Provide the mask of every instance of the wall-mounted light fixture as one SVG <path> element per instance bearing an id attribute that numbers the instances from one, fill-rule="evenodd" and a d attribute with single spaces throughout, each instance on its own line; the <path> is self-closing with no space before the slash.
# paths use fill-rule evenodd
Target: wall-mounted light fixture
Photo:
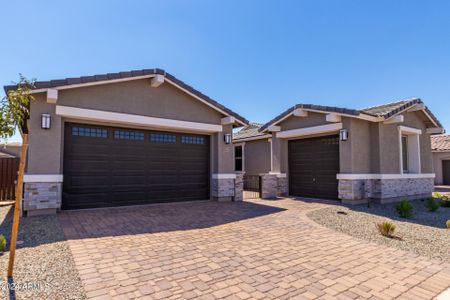
<path id="1" fill-rule="evenodd" d="M 348 130 L 346 129 L 341 129 L 339 133 L 340 139 L 340 141 L 347 141 L 348 137 Z"/>
<path id="2" fill-rule="evenodd" d="M 42 114 L 41 119 L 41 128 L 44 129 L 50 129 L 51 127 L 51 118 L 50 114 Z"/>
<path id="3" fill-rule="evenodd" d="M 224 134 L 224 140 L 225 144 L 231 144 L 232 140 L 232 134 Z"/>

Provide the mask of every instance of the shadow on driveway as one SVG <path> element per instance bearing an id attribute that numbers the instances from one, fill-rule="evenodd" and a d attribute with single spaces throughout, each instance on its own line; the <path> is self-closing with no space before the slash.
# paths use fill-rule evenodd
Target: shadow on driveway
<path id="1" fill-rule="evenodd" d="M 281 208 L 247 202 L 221 202 L 207 201 L 205 202 L 196 202 L 124 207 L 73 211 L 63 211 L 58 216 L 67 239 L 78 239 L 151 233 L 165 232 L 206 228 L 263 216 L 280 212 L 286 210 Z"/>

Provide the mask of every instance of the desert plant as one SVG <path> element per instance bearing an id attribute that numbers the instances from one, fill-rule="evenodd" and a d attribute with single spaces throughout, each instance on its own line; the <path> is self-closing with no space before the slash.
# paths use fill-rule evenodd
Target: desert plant
<path id="1" fill-rule="evenodd" d="M 450 229 L 450 220 L 447 220 L 446 223 L 448 229 Z"/>
<path id="2" fill-rule="evenodd" d="M 433 192 L 432 195 L 432 197 L 438 199 L 442 199 L 443 195 L 441 193 L 437 192 Z"/>
<path id="3" fill-rule="evenodd" d="M 425 206 L 429 211 L 433 212 L 438 210 L 440 206 L 440 204 L 434 199 L 436 198 L 431 197 L 425 200 Z"/>
<path id="4" fill-rule="evenodd" d="M 396 228 L 396 225 L 391 222 L 387 221 L 382 221 L 384 222 L 378 223 L 376 225 L 377 229 L 380 234 L 384 236 L 392 238 L 393 236 L 393 234 Z"/>
<path id="5" fill-rule="evenodd" d="M 6 246 L 6 238 L 4 237 L 5 236 L 0 234 L 0 252 L 1 254 L 4 250 Z"/>
<path id="6" fill-rule="evenodd" d="M 413 207 L 411 203 L 406 199 L 403 200 L 395 205 L 395 208 L 400 217 L 405 218 L 410 218 L 413 214 Z"/>

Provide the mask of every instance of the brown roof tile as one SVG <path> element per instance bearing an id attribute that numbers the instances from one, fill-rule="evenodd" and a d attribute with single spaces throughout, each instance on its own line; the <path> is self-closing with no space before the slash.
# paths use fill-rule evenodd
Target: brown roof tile
<path id="1" fill-rule="evenodd" d="M 246 138 L 261 136 L 265 135 L 265 133 L 260 132 L 259 129 L 262 125 L 263 124 L 255 123 L 249 123 L 249 125 L 244 126 L 242 129 L 235 133 L 233 133 L 233 140 L 245 139 Z"/>
<path id="2" fill-rule="evenodd" d="M 433 151 L 450 151 L 450 135 L 441 135 L 437 136 L 431 136 L 431 146 Z"/>

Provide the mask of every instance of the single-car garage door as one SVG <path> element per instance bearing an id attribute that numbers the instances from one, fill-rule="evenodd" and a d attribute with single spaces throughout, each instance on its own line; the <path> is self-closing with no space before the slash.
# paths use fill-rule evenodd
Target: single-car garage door
<path id="1" fill-rule="evenodd" d="M 443 184 L 446 185 L 450 185 L 450 160 L 444 160 L 443 163 Z"/>
<path id="2" fill-rule="evenodd" d="M 62 209 L 72 209 L 117 206 L 139 204 L 209 199 L 210 145 L 209 136 L 200 135 L 118 128 L 70 123 L 66 123 L 65 127 L 64 156 L 64 175 Z"/>
<path id="3" fill-rule="evenodd" d="M 339 172 L 339 136 L 331 136 L 303 139 L 288 141 L 289 183 L 289 194 L 295 196 L 300 196 L 317 198 L 334 199 L 338 199 L 338 182 L 336 176 Z"/>

